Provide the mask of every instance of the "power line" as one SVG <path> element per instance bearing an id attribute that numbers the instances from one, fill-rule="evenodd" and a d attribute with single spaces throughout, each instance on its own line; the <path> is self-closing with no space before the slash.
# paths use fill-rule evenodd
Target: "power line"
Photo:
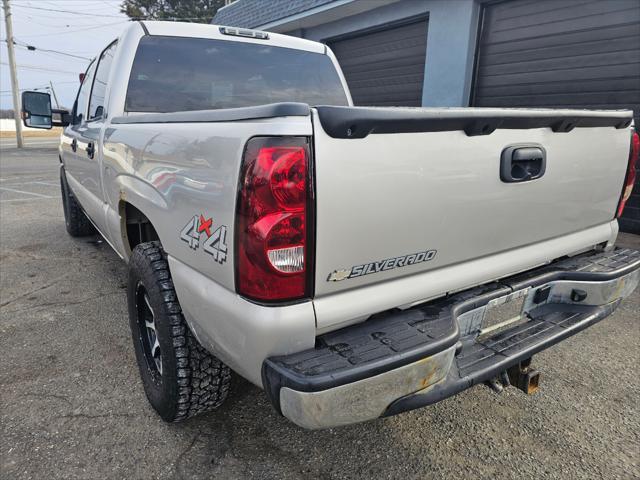
<path id="1" fill-rule="evenodd" d="M 121 20 L 121 21 L 110 23 L 102 24 L 94 26 L 89 26 L 84 28 L 59 32 L 48 33 L 40 34 L 34 34 L 20 35 L 26 37 L 42 37 L 44 36 L 49 37 L 55 35 L 61 35 L 79 32 L 91 30 L 98 28 L 102 28 L 104 27 L 117 25 L 125 23 L 130 23 L 130 20 Z"/>
<path id="2" fill-rule="evenodd" d="M 124 17 L 120 15 L 96 14 L 95 12 L 86 12 L 76 11 L 57 9 L 51 9 L 47 8 L 30 6 L 22 5 L 16 5 L 17 7 L 31 9 L 61 13 L 65 13 L 79 15 L 89 16 L 96 17 L 97 15 L 101 17 L 122 18 Z M 182 20 L 209 20 L 214 17 L 211 14 L 210 16 L 198 17 L 167 17 L 155 20 L 167 20 L 171 21 Z M 130 20 L 145 20 L 145 17 L 131 17 Z"/>
<path id="3" fill-rule="evenodd" d="M 87 2 L 82 2 L 78 1 L 68 2 L 59 3 L 47 2 L 43 0 L 38 0 L 37 4 L 42 5 L 43 3 L 46 7 L 55 8 L 69 8 L 72 4 L 74 9 L 81 8 L 89 8 L 93 11 L 94 10 L 102 10 L 108 8 L 112 10 L 119 7 L 119 4 L 117 3 L 98 5 L 97 0 L 91 0 Z M 34 2 L 27 2 L 27 5 L 32 6 Z M 23 5 L 23 2 L 19 2 L 18 5 Z"/>
<path id="4" fill-rule="evenodd" d="M 20 92 L 27 91 L 50 90 L 52 90 L 50 86 L 48 85 L 43 85 L 41 86 L 34 87 L 28 88 L 24 88 L 19 90 Z M 78 81 L 73 81 L 71 82 L 55 82 L 55 85 L 68 84 L 72 84 L 80 85 Z M 10 91 L 0 91 L 0 96 L 7 96 L 12 94 L 12 92 Z"/>
<path id="5" fill-rule="evenodd" d="M 96 13 L 85 12 L 56 9 L 47 8 L 31 6 L 24 5 L 20 5 L 16 4 L 15 7 L 28 9 L 32 9 L 44 11 L 48 11 L 60 13 L 66 13 L 70 14 L 90 16 L 95 17 Z M 99 14 L 100 17 L 104 17 L 123 18 L 123 16 L 119 15 Z"/>
<path id="6" fill-rule="evenodd" d="M 93 22 L 89 23 L 80 23 L 71 21 L 67 18 L 62 18 L 59 16 L 49 16 L 39 13 L 23 15 L 30 23 L 54 30 L 67 28 L 98 27 L 105 25 L 112 25 L 115 23 L 122 23 L 129 22 L 129 20 L 124 20 L 120 22 L 97 23 Z M 35 20 L 35 19 L 42 20 L 48 20 L 48 23 L 42 23 Z M 54 24 L 55 21 L 61 22 L 64 24 Z"/>
<path id="7" fill-rule="evenodd" d="M 33 90 L 37 90 L 46 88 L 47 87 L 43 85 L 43 86 L 34 87 L 30 88 L 23 88 L 19 89 L 20 92 L 25 91 Z M 0 95 L 7 95 L 11 94 L 11 91 L 9 90 L 7 91 L 2 91 L 1 90 Z"/>
<path id="8" fill-rule="evenodd" d="M 40 86 L 27 88 L 21 88 L 20 91 L 24 91 L 35 90 L 39 89 L 48 88 L 48 85 L 44 85 Z M 77 81 L 63 81 L 61 82 L 52 82 L 56 85 L 69 84 L 79 84 L 79 82 Z M 11 93 L 11 90 L 1 90 L 0 94 L 6 94 Z"/>
<path id="9" fill-rule="evenodd" d="M 34 19 L 44 20 L 49 23 L 39 25 L 47 27 L 55 28 L 54 22 L 64 22 L 65 26 L 70 27 L 70 22 L 77 26 L 84 26 L 88 24 L 84 23 L 76 23 L 75 20 L 87 21 L 91 22 L 100 19 L 100 12 L 94 13 L 94 19 L 84 17 L 78 18 L 67 14 L 49 13 L 41 11 L 33 11 L 19 10 L 20 18 L 30 19 L 28 20 L 35 23 Z M 110 18 L 106 18 L 105 21 L 114 21 Z M 123 19 L 128 18 L 123 16 Z"/>
<path id="10" fill-rule="evenodd" d="M 102 9 L 106 7 L 113 8 L 119 7 L 122 0 L 117 0 L 112 3 L 102 2 L 104 6 L 97 6 L 98 0 L 87 0 L 83 1 L 79 0 L 61 0 L 63 1 L 57 0 L 58 3 L 56 3 L 44 0 L 12 0 L 12 4 L 21 6 L 22 5 L 33 6 L 33 4 L 44 5 L 51 8 L 60 8 L 58 7 L 68 8 L 73 4 L 73 8 L 80 7 L 84 8 L 85 7 Z"/>
<path id="11" fill-rule="evenodd" d="M 78 75 L 79 72 L 74 72 L 63 70 L 51 69 L 43 67 L 39 67 L 34 65 L 16 65 L 18 68 L 42 71 L 52 72 L 56 73 L 71 74 Z M 0 64 L 5 65 L 9 65 L 8 63 L 4 62 L 0 62 Z"/>
<path id="12" fill-rule="evenodd" d="M 65 63 L 72 62 L 76 62 L 80 63 L 84 65 L 84 64 L 88 63 L 87 61 L 78 59 L 70 58 L 61 58 L 58 54 L 54 54 L 46 52 L 39 51 L 35 53 L 37 53 L 41 56 L 43 56 L 47 58 L 47 59 L 51 59 L 57 62 L 59 62 L 64 61 Z"/>
<path id="13" fill-rule="evenodd" d="M 77 5 L 86 5 L 86 6 L 95 4 L 100 0 L 12 0 L 11 4 L 25 4 L 29 5 L 36 4 L 44 4 L 53 7 L 58 7 L 62 5 L 68 4 Z M 113 0 L 112 6 L 117 6 L 122 0 Z"/>
<path id="14" fill-rule="evenodd" d="M 14 36 L 14 40 L 13 44 L 19 47 L 28 49 L 30 51 L 38 51 L 41 53 L 47 52 L 47 56 L 51 56 L 50 53 L 61 54 L 67 56 L 72 56 L 82 60 L 88 61 L 92 59 L 90 58 L 78 55 L 81 53 L 87 53 L 85 52 L 74 52 L 72 53 L 68 52 L 64 52 L 56 50 L 42 49 L 38 47 L 31 45 L 19 40 Z M 7 39 L 0 39 L 1 42 L 7 42 Z"/>
<path id="15" fill-rule="evenodd" d="M 65 56 L 79 59 L 89 61 L 91 60 L 91 58 L 85 57 L 64 52 L 56 50 L 48 49 L 44 49 L 40 47 L 36 47 L 32 45 L 27 44 L 19 40 L 14 37 L 14 44 L 21 47 L 31 51 L 39 51 L 53 53 Z M 8 40 L 4 40 L 5 42 Z"/>

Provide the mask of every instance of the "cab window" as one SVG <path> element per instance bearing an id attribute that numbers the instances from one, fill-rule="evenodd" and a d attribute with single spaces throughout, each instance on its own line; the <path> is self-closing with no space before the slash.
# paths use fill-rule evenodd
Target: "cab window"
<path id="1" fill-rule="evenodd" d="M 86 118 L 86 114 L 91 86 L 95 70 L 96 63 L 94 61 L 87 70 L 84 78 L 79 90 L 73 114 L 73 125 L 80 125 Z"/>
<path id="2" fill-rule="evenodd" d="M 105 97 L 108 78 L 110 73 L 117 44 L 115 42 L 105 49 L 99 59 L 89 103 L 89 121 L 96 120 L 103 118 L 105 111 Z"/>
<path id="3" fill-rule="evenodd" d="M 300 102 L 312 105 L 348 105 L 347 97 L 339 76 L 330 57 L 323 54 L 263 44 L 210 39 L 156 36 L 145 36 L 140 40 L 129 79 L 125 110 L 131 112 L 167 112 L 244 107 L 281 102 Z"/>

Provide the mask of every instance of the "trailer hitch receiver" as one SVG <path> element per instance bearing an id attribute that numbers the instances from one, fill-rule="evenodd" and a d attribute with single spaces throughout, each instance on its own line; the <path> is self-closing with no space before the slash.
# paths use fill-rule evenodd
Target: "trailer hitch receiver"
<path id="1" fill-rule="evenodd" d="M 529 395 L 533 394 L 539 389 L 540 373 L 531 366 L 531 358 L 530 358 L 509 368 L 507 372 L 509 377 L 510 383 Z"/>

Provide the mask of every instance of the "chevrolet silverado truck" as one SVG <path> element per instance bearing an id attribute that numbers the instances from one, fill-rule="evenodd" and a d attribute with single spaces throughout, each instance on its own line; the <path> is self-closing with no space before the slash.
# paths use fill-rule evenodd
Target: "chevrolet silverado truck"
<path id="1" fill-rule="evenodd" d="M 640 252 L 615 247 L 619 218 L 633 186 L 638 147 L 631 111 L 472 108 L 355 107 L 335 56 L 326 45 L 278 34 L 220 26 L 147 21 L 133 23 L 92 61 L 83 77 L 72 112 L 51 110 L 49 95 L 32 91 L 23 94 L 23 119 L 27 126 L 65 125 L 59 144 L 60 178 L 66 230 L 73 237 L 99 233 L 128 265 L 128 310 L 133 343 L 144 389 L 151 405 L 166 422 L 178 421 L 220 406 L 227 396 L 232 375 L 238 374 L 263 389 L 277 411 L 303 428 L 326 428 L 382 417 L 429 405 L 481 383 L 499 391 L 510 385 L 532 393 L 538 386 L 539 374 L 530 361 L 533 355 L 606 318 L 636 288 L 640 277 Z"/>

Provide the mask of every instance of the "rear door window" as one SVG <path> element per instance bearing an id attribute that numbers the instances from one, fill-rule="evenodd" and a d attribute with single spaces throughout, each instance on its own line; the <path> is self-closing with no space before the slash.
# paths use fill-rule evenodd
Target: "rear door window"
<path id="1" fill-rule="evenodd" d="M 95 70 L 96 62 L 94 61 L 89 67 L 86 72 L 79 90 L 73 114 L 73 124 L 76 125 L 81 124 L 85 120 L 86 122 L 86 115 L 91 87 Z"/>
<path id="2" fill-rule="evenodd" d="M 337 72 L 330 58 L 322 54 L 261 44 L 195 38 L 146 36 L 141 39 L 135 57 L 128 86 L 125 109 L 134 112 L 167 112 L 244 107 L 280 102 L 300 102 L 312 105 L 348 105 L 347 97 Z"/>
<path id="3" fill-rule="evenodd" d="M 89 121 L 102 118 L 104 114 L 106 87 L 114 56 L 116 49 L 116 42 L 115 42 L 105 49 L 100 57 L 95 76 L 89 104 Z"/>

